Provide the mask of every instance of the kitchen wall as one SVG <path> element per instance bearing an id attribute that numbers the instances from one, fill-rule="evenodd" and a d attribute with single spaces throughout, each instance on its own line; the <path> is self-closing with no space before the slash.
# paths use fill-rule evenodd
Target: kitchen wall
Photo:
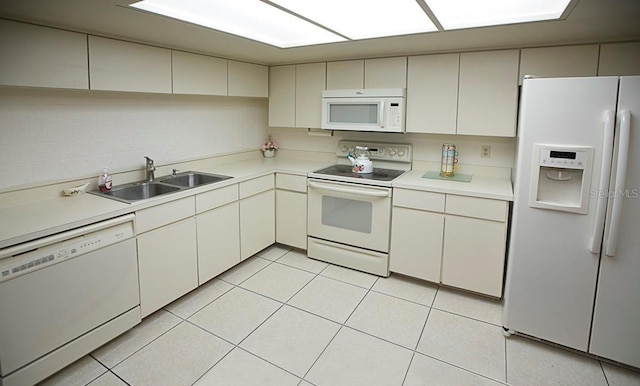
<path id="1" fill-rule="evenodd" d="M 414 161 L 427 161 L 440 162 L 441 154 L 442 143 L 452 143 L 456 145 L 459 153 L 459 162 L 462 164 L 501 167 L 513 168 L 515 163 L 516 138 L 442 135 L 432 134 L 393 134 L 346 132 L 335 131 L 332 137 L 310 135 L 306 129 L 292 128 L 268 128 L 274 139 L 284 149 L 304 151 L 325 152 L 335 153 L 339 140 L 346 139 L 364 140 L 378 142 L 403 143 L 411 143 L 413 147 L 413 155 Z M 491 146 L 491 158 L 481 158 L 481 148 L 484 144 Z"/>
<path id="2" fill-rule="evenodd" d="M 144 168 L 144 156 L 149 156 L 159 165 L 257 148 L 267 137 L 268 102 L 266 98 L 200 97 L 194 96 L 19 88 L 0 87 L 0 192 L 22 187 L 42 185 L 51 182 L 97 176 L 105 165 L 114 173 Z"/>

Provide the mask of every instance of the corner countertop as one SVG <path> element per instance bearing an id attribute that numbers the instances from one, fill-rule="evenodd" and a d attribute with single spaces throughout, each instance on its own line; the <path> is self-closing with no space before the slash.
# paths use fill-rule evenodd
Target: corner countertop
<path id="1" fill-rule="evenodd" d="M 39 238 L 137 211 L 149 207 L 226 186 L 271 173 L 278 172 L 294 174 L 305 176 L 309 172 L 327 166 L 330 162 L 275 157 L 271 158 L 248 160 L 224 164 L 198 171 L 233 176 L 222 183 L 203 186 L 130 204 L 120 202 L 91 194 L 84 194 L 74 197 L 59 197 L 0 209 L 0 249 Z"/>
<path id="2" fill-rule="evenodd" d="M 428 170 L 412 170 L 406 173 L 393 182 L 393 187 L 434 192 L 460 195 L 508 201 L 513 201 L 513 190 L 510 178 L 496 177 L 490 177 L 474 174 L 470 182 L 463 182 L 442 180 L 422 177 Z"/>

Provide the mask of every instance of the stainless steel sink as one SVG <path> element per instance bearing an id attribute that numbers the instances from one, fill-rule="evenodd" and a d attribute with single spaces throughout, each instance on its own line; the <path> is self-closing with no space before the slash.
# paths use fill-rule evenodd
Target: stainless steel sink
<path id="1" fill-rule="evenodd" d="M 135 183 L 127 184 L 115 187 L 109 192 L 103 192 L 95 191 L 90 193 L 101 195 L 117 200 L 129 203 L 154 197 L 174 192 L 181 190 L 180 187 L 168 185 L 157 182 L 137 182 Z"/>
<path id="2" fill-rule="evenodd" d="M 157 181 L 166 184 L 182 187 L 191 188 L 222 181 L 233 177 L 228 176 L 204 173 L 193 172 L 185 172 L 165 177 L 158 178 Z"/>
<path id="3" fill-rule="evenodd" d="M 101 196 L 127 203 L 130 203 L 180 191 L 204 185 L 211 184 L 232 178 L 228 176 L 188 171 L 169 176 L 161 177 L 153 181 L 143 181 L 131 183 L 113 187 L 111 191 L 107 192 L 103 192 L 96 190 L 88 192 L 92 194 Z"/>

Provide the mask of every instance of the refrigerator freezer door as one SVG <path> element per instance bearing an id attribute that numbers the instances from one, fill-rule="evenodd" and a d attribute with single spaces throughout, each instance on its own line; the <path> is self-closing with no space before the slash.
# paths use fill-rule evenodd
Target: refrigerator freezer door
<path id="1" fill-rule="evenodd" d="M 609 257 L 603 254 L 600 267 L 590 347 L 591 353 L 623 363 L 640 368 L 640 254 L 640 239 L 637 234 L 640 226 L 640 77 L 623 77 L 620 82 L 619 111 L 630 111 L 629 151 L 627 160 L 626 187 L 620 191 L 612 190 L 611 194 L 622 204 L 620 215 L 615 256 Z M 605 228 L 605 240 L 609 239 L 611 218 L 609 218 Z M 616 181 L 612 181 L 613 188 Z M 614 176 L 618 170 L 613 171 Z"/>
<path id="2" fill-rule="evenodd" d="M 601 174 L 606 111 L 616 109 L 618 77 L 598 78 L 530 79 L 524 80 L 518 131 L 518 156 L 514 190 L 514 201 L 510 247 L 508 259 L 503 325 L 510 329 L 584 351 L 588 348 L 600 255 L 591 253 L 590 249 L 596 215 L 597 199 L 589 194 L 587 214 L 581 214 L 529 207 L 530 184 L 532 177 L 533 147 L 535 143 L 571 147 L 586 146 L 594 148 L 589 192 L 598 191 Z"/>

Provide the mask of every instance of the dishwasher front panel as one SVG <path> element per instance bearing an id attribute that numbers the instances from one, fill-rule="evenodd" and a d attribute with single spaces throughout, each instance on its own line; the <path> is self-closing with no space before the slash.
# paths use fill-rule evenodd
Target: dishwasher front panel
<path id="1" fill-rule="evenodd" d="M 138 271 L 135 237 L 105 247 L 0 283 L 0 373 L 3 377 L 132 309 L 139 306 Z"/>

